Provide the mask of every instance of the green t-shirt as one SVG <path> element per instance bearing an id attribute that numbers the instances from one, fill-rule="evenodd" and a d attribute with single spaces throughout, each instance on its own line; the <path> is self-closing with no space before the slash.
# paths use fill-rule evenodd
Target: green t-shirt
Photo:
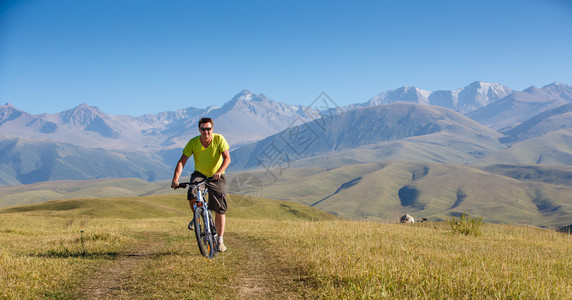
<path id="1" fill-rule="evenodd" d="M 200 140 L 200 135 L 193 138 L 189 141 L 183 151 L 183 154 L 188 157 L 192 156 L 194 157 L 195 171 L 197 171 L 208 177 L 212 177 L 220 167 L 223 162 L 222 152 L 229 150 L 229 145 L 222 135 L 213 133 L 213 139 L 210 145 L 206 148 L 203 147 Z"/>

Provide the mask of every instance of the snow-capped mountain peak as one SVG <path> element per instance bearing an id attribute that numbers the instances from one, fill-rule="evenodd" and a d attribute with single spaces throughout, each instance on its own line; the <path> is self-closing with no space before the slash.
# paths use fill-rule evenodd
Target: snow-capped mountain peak
<path id="1" fill-rule="evenodd" d="M 563 99 L 568 101 L 572 101 L 572 87 L 565 84 L 558 82 L 556 82 L 545 86 L 541 89 L 544 93 L 549 99 Z"/>
<path id="2" fill-rule="evenodd" d="M 380 94 L 359 106 L 370 106 L 400 102 L 406 102 L 435 105 L 452 109 L 462 113 L 466 113 L 496 101 L 510 94 L 512 90 L 505 86 L 495 83 L 476 81 L 463 88 L 452 90 L 441 90 L 433 92 L 414 87 L 407 86 L 387 91 Z"/>
<path id="3" fill-rule="evenodd" d="M 241 101 L 250 101 L 255 95 L 250 91 L 246 89 L 245 89 L 233 97 L 233 98 L 231 101 L 243 100 Z"/>
<path id="4" fill-rule="evenodd" d="M 414 103 L 429 104 L 428 98 L 431 92 L 423 90 L 413 86 L 406 86 L 399 88 L 395 89 L 384 92 L 373 98 L 368 101 L 369 106 L 392 103 L 397 102 L 407 102 Z"/>
<path id="5" fill-rule="evenodd" d="M 475 81 L 463 89 L 459 94 L 459 100 L 458 105 L 461 112 L 468 112 L 497 101 L 511 93 L 511 89 L 500 84 L 487 82 Z"/>
<path id="6" fill-rule="evenodd" d="M 106 115 L 98 108 L 94 106 L 90 106 L 84 103 L 83 103 L 73 108 L 64 112 L 59 113 L 61 120 L 65 123 L 69 123 L 73 125 L 80 126 L 84 126 L 88 124 L 97 118 L 104 118 Z"/>

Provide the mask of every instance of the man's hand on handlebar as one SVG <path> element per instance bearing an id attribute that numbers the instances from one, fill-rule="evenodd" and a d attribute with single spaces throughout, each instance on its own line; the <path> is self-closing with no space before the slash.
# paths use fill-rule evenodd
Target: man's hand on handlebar
<path id="1" fill-rule="evenodd" d="M 171 186 L 171 188 L 176 189 L 183 188 L 183 189 L 190 185 L 190 186 L 194 187 L 199 185 L 203 185 L 207 182 L 208 182 L 212 181 L 214 176 L 212 177 L 193 182 L 186 182 L 180 183 L 176 181 L 172 181 Z"/>

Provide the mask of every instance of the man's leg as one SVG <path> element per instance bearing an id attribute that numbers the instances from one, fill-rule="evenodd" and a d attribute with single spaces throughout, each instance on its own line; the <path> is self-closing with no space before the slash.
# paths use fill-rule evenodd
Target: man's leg
<path id="1" fill-rule="evenodd" d="M 226 251 L 226 247 L 224 244 L 223 238 L 225 230 L 226 221 L 225 214 L 227 209 L 227 205 L 225 191 L 226 180 L 223 174 L 220 179 L 215 181 L 208 182 L 209 194 L 209 209 L 215 212 L 215 225 L 217 229 L 218 238 L 219 246 L 219 251 L 223 252 Z"/>
<path id="2" fill-rule="evenodd" d="M 218 237 L 218 244 L 219 250 L 220 252 L 224 252 L 226 251 L 226 247 L 224 243 L 223 237 L 225 229 L 225 222 L 226 218 L 224 214 L 215 213 L 215 225 L 217 229 Z"/>
<path id="3" fill-rule="evenodd" d="M 194 230 L 194 207 L 196 200 L 197 199 L 189 199 L 189 204 L 192 212 L 191 216 L 191 220 L 189 224 L 188 225 L 188 229 L 190 230 Z"/>
<path id="4" fill-rule="evenodd" d="M 187 198 L 192 212 L 192 216 L 191 217 L 192 219 L 188 226 L 189 231 L 190 230 L 194 230 L 194 208 L 197 198 L 197 196 L 193 193 L 191 188 L 190 187 L 187 194 Z M 191 175 L 190 182 L 192 183 L 203 180 L 204 179 L 204 175 L 200 174 L 201 173 L 194 171 Z"/>
<path id="5" fill-rule="evenodd" d="M 217 234 L 218 232 L 219 237 L 223 237 L 225 228 L 225 219 L 226 219 L 224 214 L 215 213 L 215 225 L 217 229 Z"/>

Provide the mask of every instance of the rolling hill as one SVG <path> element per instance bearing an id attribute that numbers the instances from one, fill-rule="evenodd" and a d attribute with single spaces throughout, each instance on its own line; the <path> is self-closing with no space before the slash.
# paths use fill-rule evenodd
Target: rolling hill
<path id="1" fill-rule="evenodd" d="M 151 195 L 155 193 L 168 194 L 170 190 L 168 182 L 150 182 L 136 178 L 114 178 L 112 179 L 74 180 L 54 181 L 22 185 L 6 186 L 0 187 L 0 207 L 39 203 L 53 200 L 72 199 L 76 198 L 87 199 L 121 197 L 133 197 L 147 195 Z"/>
<path id="2" fill-rule="evenodd" d="M 77 198 L 47 201 L 40 203 L 13 206 L 0 208 L 0 214 L 23 214 L 30 216 L 80 218 L 101 218 L 138 219 L 184 217 L 188 217 L 190 213 L 185 190 L 180 190 L 168 195 L 109 197 L 101 196 L 97 199 Z M 244 218 L 252 220 L 262 219 L 283 220 L 334 220 L 338 218 L 320 210 L 298 203 L 262 198 L 258 198 L 255 205 L 242 206 L 235 204 L 241 202 L 242 195 L 230 195 L 228 216 L 232 218 Z M 103 182 L 98 182 L 93 184 L 87 183 L 92 188 L 101 187 Z M 128 181 L 122 183 L 127 186 Z"/>
<path id="3" fill-rule="evenodd" d="M 498 165 L 493 165 L 482 168 L 486 172 L 497 174 L 523 181 L 548 183 L 550 184 L 568 186 L 572 186 L 572 167 L 568 166 L 553 166 L 531 165 L 514 165 L 500 164 Z"/>
<path id="4" fill-rule="evenodd" d="M 534 181 L 526 178 L 530 170 L 516 166 L 509 172 L 500 167 L 481 170 L 473 167 L 452 164 L 395 161 L 382 163 L 378 162 L 345 164 L 335 168 L 324 168 L 320 166 L 286 169 L 277 181 L 264 187 L 264 197 L 294 201 L 303 203 L 343 217 L 397 222 L 401 215 L 408 213 L 418 218 L 426 217 L 430 220 L 443 220 L 447 217 L 458 216 L 464 212 L 483 217 L 486 222 L 530 224 L 541 226 L 557 225 L 564 226 L 572 223 L 572 203 L 568 200 L 572 190 L 568 180 L 558 181 L 554 179 L 555 174 L 570 176 L 572 169 L 544 167 L 537 167 Z M 265 176 L 263 171 L 253 171 L 261 177 Z"/>
<path id="5" fill-rule="evenodd" d="M 482 159 L 481 164 L 511 164 L 515 165 L 520 164 L 533 164 L 559 166 L 565 165 L 568 166 L 572 165 L 572 129 L 568 128 L 555 131 L 549 132 L 541 136 L 534 137 L 511 145 L 506 149 L 494 153 Z"/>

